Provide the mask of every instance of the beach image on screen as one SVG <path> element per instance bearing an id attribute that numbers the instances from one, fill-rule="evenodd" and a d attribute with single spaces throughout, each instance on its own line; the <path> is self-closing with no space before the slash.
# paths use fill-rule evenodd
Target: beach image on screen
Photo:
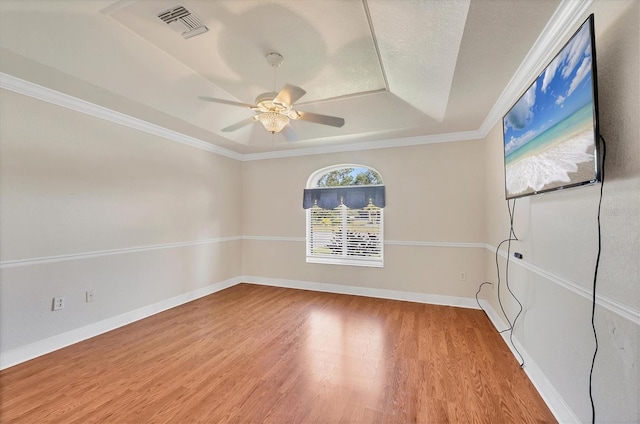
<path id="1" fill-rule="evenodd" d="M 505 163 L 505 175 L 507 198 L 516 197 L 561 187 L 574 185 L 595 179 L 594 106 L 590 27 L 587 21 L 571 40 L 506 115 L 503 119 Z"/>

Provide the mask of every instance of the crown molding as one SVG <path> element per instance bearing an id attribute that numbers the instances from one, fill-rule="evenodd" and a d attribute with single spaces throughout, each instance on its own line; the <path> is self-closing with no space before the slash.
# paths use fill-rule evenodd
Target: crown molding
<path id="1" fill-rule="evenodd" d="M 507 111 L 529 86 L 556 54 L 569 36 L 575 32 L 577 26 L 594 0 L 563 0 L 560 4 L 523 61 L 520 65 L 478 130 L 484 139 L 491 130 L 502 118 Z"/>
<path id="2" fill-rule="evenodd" d="M 59 106 L 134 129 L 169 140 L 238 160 L 242 160 L 242 154 L 230 150 L 160 126 L 95 104 L 19 78 L 5 73 L 0 72 L 0 88 L 8 90 Z"/>
<path id="3" fill-rule="evenodd" d="M 556 53 L 557 50 L 573 31 L 592 3 L 592 0 L 563 0 L 558 7 L 529 52 L 483 122 L 478 130 L 422 136 L 388 139 L 366 142 L 353 142 L 346 144 L 244 154 L 227 149 L 204 141 L 77 98 L 4 73 L 0 73 L 0 87 L 50 103 L 173 141 L 240 161 L 251 161 L 379 149 L 412 146 L 437 143 L 484 139 L 495 125 L 500 121 L 505 112 Z M 120 7 L 130 0 L 125 0 L 114 4 Z"/>
<path id="4" fill-rule="evenodd" d="M 471 131 L 433 135 L 381 140 L 328 146 L 324 146 L 257 153 L 242 154 L 148 122 L 92 103 L 7 74 L 0 72 L 0 88 L 5 89 L 72 110 L 161 137 L 173 141 L 240 161 L 250 161 L 346 152 L 409 146 L 437 143 L 481 139 L 485 137 L 478 131 Z"/>
<path id="5" fill-rule="evenodd" d="M 242 161 L 248 161 L 344 152 L 399 147 L 457 141 L 484 139 L 499 121 L 507 110 L 538 75 L 544 66 L 556 55 L 558 50 L 569 36 L 574 32 L 578 24 L 591 5 L 593 0 L 563 0 L 556 10 L 529 52 L 524 59 L 483 122 L 479 129 L 471 131 L 404 138 L 391 139 L 342 145 L 287 150 L 243 155 Z"/>
<path id="6" fill-rule="evenodd" d="M 248 161 L 263 160 L 315 155 L 379 149 L 401 147 L 439 143 L 481 139 L 485 137 L 478 131 L 461 132 L 432 135 L 380 140 L 367 142 L 362 142 L 328 146 L 323 146 L 276 151 L 248 154 L 244 154 L 241 160 Z"/>

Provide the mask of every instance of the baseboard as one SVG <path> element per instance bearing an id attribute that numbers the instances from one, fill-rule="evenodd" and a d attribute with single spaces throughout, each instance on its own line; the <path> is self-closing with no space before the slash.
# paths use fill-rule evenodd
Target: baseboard
<path id="1" fill-rule="evenodd" d="M 96 336 L 180 305 L 214 293 L 242 282 L 289 288 L 382 298 L 469 308 L 479 308 L 473 299 L 371 288 L 270 278 L 251 276 L 239 276 L 220 282 L 122 314 L 20 347 L 0 354 L 0 370 L 5 369 L 57 350 Z"/>
<path id="2" fill-rule="evenodd" d="M 366 287 L 314 282 L 273 278 L 268 278 L 256 276 L 241 276 L 242 282 L 271 286 L 340 294 L 344 294 L 377 298 L 408 301 L 413 302 L 475 309 L 479 309 L 478 305 L 475 298 L 469 298 L 439 295 Z"/>
<path id="3" fill-rule="evenodd" d="M 254 276 L 241 276 L 242 282 L 279 287 L 371 297 L 440 305 L 479 309 L 478 303 L 475 298 L 466 298 L 446 296 L 373 288 L 303 281 L 269 278 Z M 523 369 L 557 420 L 562 423 L 580 423 L 580 421 L 558 392 L 517 339 L 513 338 L 515 346 L 522 356 L 525 363 Z M 480 298 L 480 303 L 494 326 L 499 331 L 509 327 L 493 308 L 488 301 Z M 505 343 L 519 362 L 520 358 L 509 338 L 509 333 L 501 333 Z"/>
<path id="4" fill-rule="evenodd" d="M 559 423 L 580 423 L 579 419 L 535 362 L 515 337 L 512 338 L 514 346 L 512 344 L 508 332 L 501 333 L 505 342 L 518 361 L 521 361 L 520 354 L 525 365 L 523 369 Z M 481 298 L 479 302 L 497 331 L 501 331 L 508 328 L 508 324 L 504 321 L 487 300 Z M 518 354 L 515 349 L 520 353 Z"/>
<path id="5" fill-rule="evenodd" d="M 478 308 L 475 299 L 446 296 L 372 288 L 281 279 L 252 276 L 239 276 L 193 291 L 171 298 L 113 317 L 23 346 L 0 354 L 0 370 L 8 368 L 54 351 L 96 336 L 172 308 L 230 287 L 242 282 L 289 288 L 390 299 L 468 308 Z"/>
<path id="6" fill-rule="evenodd" d="M 61 334 L 44 339 L 0 354 L 0 370 L 7 368 L 90 338 L 134 322 L 158 313 L 211 294 L 235 285 L 242 280 L 236 277 L 189 292 L 122 314 Z"/>
<path id="7" fill-rule="evenodd" d="M 150 305 L 52 337 L 21 347 L 0 354 L 0 370 L 16 365 L 131 323 L 233 286 L 241 282 L 278 287 L 370 297 L 475 309 L 479 309 L 476 299 L 365 287 L 251 276 L 239 276 Z M 513 342 L 525 361 L 524 370 L 558 421 L 564 423 L 579 423 L 580 421 L 521 344 L 514 337 Z M 480 303 L 497 331 L 509 327 L 487 300 L 480 299 Z M 516 358 L 520 359 L 509 339 L 508 333 L 502 333 L 502 337 Z"/>

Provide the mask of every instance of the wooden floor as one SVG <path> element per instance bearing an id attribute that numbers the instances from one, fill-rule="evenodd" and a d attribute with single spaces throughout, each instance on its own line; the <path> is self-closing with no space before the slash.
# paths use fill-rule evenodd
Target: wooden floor
<path id="1" fill-rule="evenodd" d="M 4 423 L 287 423 L 524 423 L 555 422 L 554 418 L 483 311 L 242 284 L 0 372 L 0 421 Z"/>

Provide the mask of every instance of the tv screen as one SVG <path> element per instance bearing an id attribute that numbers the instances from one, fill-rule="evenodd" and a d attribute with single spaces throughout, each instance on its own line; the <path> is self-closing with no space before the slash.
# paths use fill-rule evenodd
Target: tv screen
<path id="1" fill-rule="evenodd" d="M 597 182 L 600 178 L 598 154 L 598 119 L 594 21 L 592 14 L 554 58 L 503 118 L 505 180 L 506 198 L 509 199 Z"/>

